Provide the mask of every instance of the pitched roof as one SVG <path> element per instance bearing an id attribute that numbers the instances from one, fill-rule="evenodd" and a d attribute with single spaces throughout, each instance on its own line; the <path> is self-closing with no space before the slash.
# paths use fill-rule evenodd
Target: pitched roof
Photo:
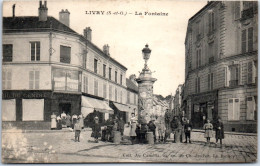
<path id="1" fill-rule="evenodd" d="M 127 88 L 135 92 L 138 92 L 138 88 L 130 79 L 126 78 L 126 84 Z"/>
<path id="2" fill-rule="evenodd" d="M 76 34 L 76 32 L 56 19 L 53 17 L 47 17 L 47 21 L 39 21 L 39 18 L 36 16 L 30 16 L 28 17 L 3 17 L 3 30 L 4 32 L 13 31 L 33 31 L 33 32 L 41 30 L 42 31 L 51 29 L 65 32 L 72 33 Z"/>

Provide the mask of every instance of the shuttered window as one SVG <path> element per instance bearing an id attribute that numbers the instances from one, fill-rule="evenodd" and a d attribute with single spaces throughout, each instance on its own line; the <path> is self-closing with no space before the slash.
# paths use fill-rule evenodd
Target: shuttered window
<path id="1" fill-rule="evenodd" d="M 103 85 L 103 97 L 106 98 L 107 98 L 107 86 L 105 82 Z"/>
<path id="2" fill-rule="evenodd" d="M 240 120 L 240 99 L 236 98 L 232 98 L 228 99 L 228 120 Z"/>
<path id="3" fill-rule="evenodd" d="M 127 91 L 127 102 L 129 105 L 130 101 L 130 93 L 131 92 Z"/>
<path id="4" fill-rule="evenodd" d="M 99 72 L 97 71 L 98 69 L 97 70 L 98 66 L 98 60 L 96 59 L 94 59 L 94 73 L 95 73 Z"/>
<path id="5" fill-rule="evenodd" d="M 40 77 L 39 79 L 40 75 L 40 71 L 29 71 L 29 89 L 39 89 L 39 81 Z"/>
<path id="6" fill-rule="evenodd" d="M 40 42 L 30 42 L 31 48 L 31 61 L 40 61 Z"/>
<path id="7" fill-rule="evenodd" d="M 209 18 L 208 22 L 209 28 L 209 34 L 213 33 L 213 32 L 215 29 L 215 15 L 213 11 L 209 12 L 208 18 Z"/>
<path id="8" fill-rule="evenodd" d="M 247 109 L 246 120 L 256 120 L 255 116 L 256 110 L 256 105 L 255 98 L 252 96 L 250 96 L 246 98 Z"/>
<path id="9" fill-rule="evenodd" d="M 109 85 L 109 99 L 112 100 L 112 85 Z"/>
<path id="10" fill-rule="evenodd" d="M 242 53 L 245 53 L 246 51 L 246 30 L 243 30 L 242 33 Z"/>
<path id="11" fill-rule="evenodd" d="M 63 46 L 61 44 L 60 49 L 60 62 L 65 63 L 70 63 L 71 59 L 71 47 Z"/>
<path id="12" fill-rule="evenodd" d="M 117 84 L 117 71 L 115 71 L 115 81 Z"/>
<path id="13" fill-rule="evenodd" d="M 200 77 L 196 77 L 198 78 L 195 78 L 195 93 L 199 93 L 200 91 Z"/>
<path id="14" fill-rule="evenodd" d="M 3 62 L 12 62 L 13 58 L 13 45 L 11 44 L 4 44 L 3 47 Z"/>
<path id="15" fill-rule="evenodd" d="M 88 77 L 86 76 L 84 76 L 83 85 L 83 91 L 86 93 L 88 93 Z"/>
<path id="16" fill-rule="evenodd" d="M 111 77 L 112 72 L 112 68 L 109 68 L 109 80 L 111 80 L 111 79 L 112 75 Z"/>
<path id="17" fill-rule="evenodd" d="M 117 101 L 117 89 L 115 87 L 115 101 Z"/>
<path id="18" fill-rule="evenodd" d="M 213 90 L 213 73 L 209 73 L 211 74 L 208 74 L 208 90 Z"/>
<path id="19" fill-rule="evenodd" d="M 248 29 L 248 52 L 253 51 L 253 27 L 252 27 Z"/>
<path id="20" fill-rule="evenodd" d="M 103 64 L 103 77 L 106 78 L 106 66 L 107 65 Z"/>
<path id="21" fill-rule="evenodd" d="M 94 79 L 94 95 L 97 96 L 98 96 L 98 80 L 96 79 Z"/>
<path id="22" fill-rule="evenodd" d="M 123 92 L 121 90 L 120 95 L 120 103 L 122 103 L 123 97 Z"/>
<path id="23" fill-rule="evenodd" d="M 12 85 L 12 72 L 10 71 L 3 71 L 2 74 L 2 87 L 4 90 L 9 89 L 11 89 Z"/>

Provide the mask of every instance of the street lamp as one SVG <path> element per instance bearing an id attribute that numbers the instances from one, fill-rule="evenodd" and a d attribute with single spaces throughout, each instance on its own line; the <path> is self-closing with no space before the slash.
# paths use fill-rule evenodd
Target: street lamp
<path id="1" fill-rule="evenodd" d="M 145 61 L 145 70 L 147 67 L 147 61 L 149 60 L 151 52 L 151 48 L 150 50 L 148 44 L 147 45 L 146 43 L 145 48 L 142 49 L 143 58 Z"/>

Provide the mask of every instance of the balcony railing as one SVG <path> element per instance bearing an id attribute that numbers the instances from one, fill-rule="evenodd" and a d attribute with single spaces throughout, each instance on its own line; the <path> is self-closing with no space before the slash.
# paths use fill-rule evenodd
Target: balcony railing
<path id="1" fill-rule="evenodd" d="M 238 86 L 238 80 L 231 80 L 229 81 L 230 87 Z"/>
<path id="2" fill-rule="evenodd" d="M 242 15 L 241 20 L 245 20 L 251 18 L 253 18 L 254 14 L 254 10 L 253 7 L 250 8 L 242 11 Z"/>

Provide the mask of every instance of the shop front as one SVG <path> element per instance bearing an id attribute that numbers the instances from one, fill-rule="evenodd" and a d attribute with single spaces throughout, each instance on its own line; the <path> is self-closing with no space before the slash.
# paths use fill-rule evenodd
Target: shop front
<path id="1" fill-rule="evenodd" d="M 94 122 L 94 117 L 99 117 L 99 121 L 101 124 L 105 122 L 105 121 L 110 118 L 108 117 L 114 114 L 114 112 L 112 108 L 110 108 L 108 102 L 104 100 L 90 97 L 81 95 L 81 112 L 85 118 L 84 123 L 86 127 L 91 127 Z"/>
<path id="2" fill-rule="evenodd" d="M 209 119 L 213 124 L 216 120 L 218 115 L 217 98 L 217 91 L 214 91 L 214 92 L 198 94 L 192 96 L 192 105 L 191 120 L 194 126 L 194 128 L 202 128 L 207 119 Z"/>
<path id="3" fill-rule="evenodd" d="M 135 113 L 135 109 L 136 111 L 137 105 L 136 108 L 134 106 L 118 103 L 114 102 L 110 102 L 111 109 L 112 107 L 115 111 L 115 112 L 114 116 L 121 117 L 123 117 L 124 122 L 126 122 L 126 123 L 130 121 L 131 113 Z"/>

